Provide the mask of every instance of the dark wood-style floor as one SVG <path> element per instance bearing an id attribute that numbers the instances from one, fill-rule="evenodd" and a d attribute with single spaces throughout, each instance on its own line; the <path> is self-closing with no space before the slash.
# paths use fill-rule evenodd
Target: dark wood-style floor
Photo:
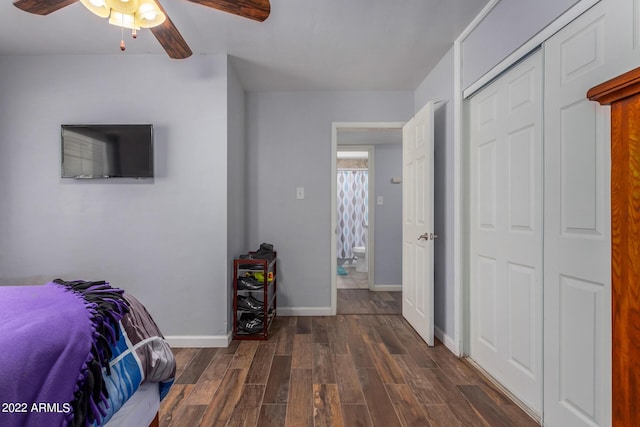
<path id="1" fill-rule="evenodd" d="M 368 289 L 337 289 L 337 314 L 402 314 L 402 292 L 388 292 L 384 291 L 376 292 L 369 291 Z"/>
<path id="2" fill-rule="evenodd" d="M 339 315 L 332 317 L 277 317 L 272 326 L 272 335 L 268 341 L 233 341 L 228 348 L 188 348 L 175 350 L 178 368 L 175 384 L 160 406 L 160 427 L 207 426 L 301 427 L 408 426 L 533 426 L 538 425 L 466 361 L 457 358 L 440 343 L 430 349 L 400 315 Z"/>

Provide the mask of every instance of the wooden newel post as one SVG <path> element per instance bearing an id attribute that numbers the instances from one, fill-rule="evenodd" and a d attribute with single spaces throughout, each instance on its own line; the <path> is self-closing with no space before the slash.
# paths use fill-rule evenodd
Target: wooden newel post
<path id="1" fill-rule="evenodd" d="M 612 250 L 611 254 L 612 284 L 612 426 L 640 426 L 640 67 L 592 88 L 587 93 L 588 99 L 611 106 L 611 204 Z"/>

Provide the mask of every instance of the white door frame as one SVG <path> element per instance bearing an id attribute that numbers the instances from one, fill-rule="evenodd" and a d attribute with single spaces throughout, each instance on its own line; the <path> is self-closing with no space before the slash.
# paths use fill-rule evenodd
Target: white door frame
<path id="1" fill-rule="evenodd" d="M 337 226 L 336 216 L 337 202 L 337 163 L 338 131 L 345 130 L 398 130 L 401 132 L 405 122 L 332 122 L 331 147 L 331 171 L 330 212 L 331 224 L 330 228 L 331 284 L 331 315 L 336 315 L 337 309 L 337 252 L 336 248 L 337 242 L 335 230 Z M 374 282 L 374 274 L 373 245 L 375 224 L 374 213 L 374 202 L 375 196 L 373 185 L 373 180 L 369 180 L 369 238 L 367 244 L 367 253 L 369 269 L 369 288 L 372 289 Z M 367 145 L 363 145 L 362 147 L 363 151 Z"/>

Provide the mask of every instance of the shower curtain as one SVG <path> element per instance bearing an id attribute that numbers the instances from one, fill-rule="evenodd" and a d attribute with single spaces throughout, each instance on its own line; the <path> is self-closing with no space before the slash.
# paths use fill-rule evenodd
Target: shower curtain
<path id="1" fill-rule="evenodd" d="M 351 247 L 358 246 L 366 246 L 366 236 L 368 224 L 368 170 L 338 170 L 337 177 L 337 258 L 350 259 L 355 258 Z"/>

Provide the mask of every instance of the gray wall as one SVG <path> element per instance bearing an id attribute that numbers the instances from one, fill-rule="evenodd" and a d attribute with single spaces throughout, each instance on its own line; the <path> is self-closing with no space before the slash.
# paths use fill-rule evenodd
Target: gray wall
<path id="1" fill-rule="evenodd" d="M 474 30 L 462 43 L 463 83 L 463 88 L 467 87 L 517 49 L 573 5 L 579 0 L 501 0 Z"/>
<path id="2" fill-rule="evenodd" d="M 196 56 L 186 61 L 173 61 L 164 56 L 98 56 L 64 56 L 0 57 L 0 211 L 0 285 L 40 284 L 57 277 L 68 279 L 105 279 L 137 296 L 147 307 L 165 335 L 225 335 L 227 331 L 227 101 L 226 56 Z M 64 123 L 153 123 L 155 132 L 156 176 L 152 181 L 79 181 L 60 178 L 60 125 Z"/>
<path id="3" fill-rule="evenodd" d="M 453 229 L 454 195 L 453 108 L 453 47 L 447 53 L 438 64 L 415 91 L 415 112 L 419 110 L 429 101 L 442 101 L 435 106 L 434 121 L 434 232 L 439 236 L 434 243 L 434 325 L 453 339 L 455 331 L 455 307 L 453 273 L 454 269 L 454 240 Z"/>
<path id="4" fill-rule="evenodd" d="M 383 205 L 378 205 L 374 199 L 375 214 L 374 218 L 375 222 L 374 241 L 375 246 L 374 263 L 375 272 L 374 277 L 375 285 L 402 285 L 402 184 L 391 184 L 391 177 L 402 177 L 402 144 L 391 143 L 389 144 L 378 144 L 374 145 L 375 155 L 375 174 L 374 181 L 375 197 L 383 196 Z"/>
<path id="5" fill-rule="evenodd" d="M 227 58 L 227 130 L 228 134 L 227 141 L 227 255 L 228 274 L 226 283 L 228 292 L 228 306 L 231 307 L 233 294 L 231 287 L 233 276 L 233 259 L 247 251 L 246 193 L 247 179 L 247 158 L 245 128 L 245 92 L 230 61 Z M 232 325 L 232 310 L 228 310 L 227 314 L 229 325 Z"/>
<path id="6" fill-rule="evenodd" d="M 292 308 L 329 308 L 331 301 L 331 278 L 330 249 L 331 143 L 331 123 L 335 121 L 406 121 L 412 116 L 413 92 L 256 92 L 247 94 L 248 169 L 248 204 L 249 244 L 253 249 L 263 242 L 274 243 L 279 259 L 278 306 Z M 296 201 L 296 189 L 300 186 L 305 188 L 305 199 Z"/>

